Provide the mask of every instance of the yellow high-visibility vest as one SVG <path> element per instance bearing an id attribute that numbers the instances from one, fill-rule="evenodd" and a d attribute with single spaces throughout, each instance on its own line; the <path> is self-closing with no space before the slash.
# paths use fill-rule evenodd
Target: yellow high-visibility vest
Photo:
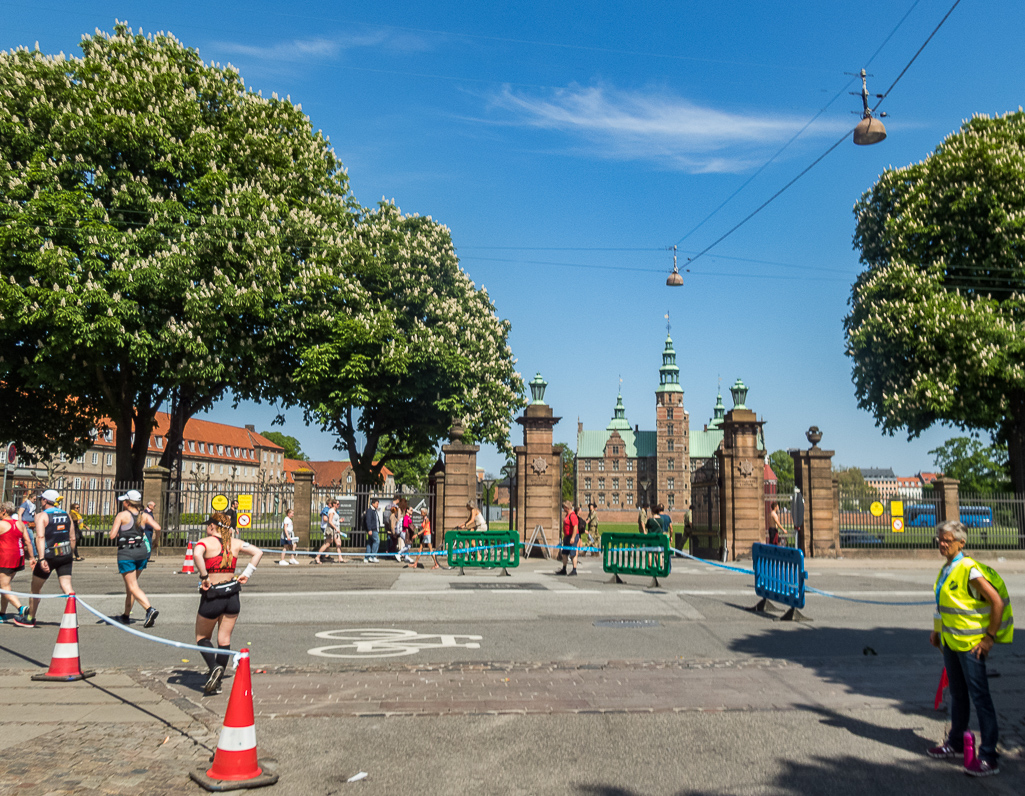
<path id="1" fill-rule="evenodd" d="M 940 586 L 941 569 L 933 589 L 939 589 L 938 617 L 933 628 L 942 634 L 943 643 L 954 651 L 967 651 L 973 649 L 982 639 L 989 627 L 991 608 L 990 602 L 974 598 L 969 585 L 969 575 L 973 567 L 978 568 L 987 581 L 991 583 L 1004 602 L 1002 620 L 996 636 L 997 643 L 1011 643 L 1013 639 L 1013 616 L 1010 601 L 1005 583 L 995 570 L 966 556 L 953 564 L 945 582 Z"/>

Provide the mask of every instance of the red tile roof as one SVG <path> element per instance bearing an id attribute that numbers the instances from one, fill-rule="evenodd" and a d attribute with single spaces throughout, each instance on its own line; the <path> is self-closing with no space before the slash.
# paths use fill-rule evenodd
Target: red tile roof
<path id="1" fill-rule="evenodd" d="M 314 472 L 314 485 L 322 487 L 345 484 L 347 471 L 352 467 L 350 460 L 344 460 L 338 461 L 331 460 L 327 461 L 309 461 L 301 463 Z M 381 474 L 385 477 L 392 475 L 392 471 L 383 466 Z M 353 483 L 355 483 L 355 476 L 353 476 Z"/>
<path id="2" fill-rule="evenodd" d="M 251 463 L 255 466 L 262 462 L 261 450 L 276 454 L 285 452 L 283 448 L 260 434 L 244 428 L 194 418 L 187 421 L 184 433 L 184 455 L 191 459 L 229 460 Z M 158 455 L 163 454 L 171 419 L 167 413 L 158 412 L 155 417 L 156 425 L 150 435 L 148 453 Z M 116 445 L 117 432 L 112 421 L 106 420 L 100 423 L 100 429 L 106 423 L 109 431 L 101 431 L 95 442 L 96 446 L 112 448 Z M 104 434 L 109 434 L 108 440 Z"/>

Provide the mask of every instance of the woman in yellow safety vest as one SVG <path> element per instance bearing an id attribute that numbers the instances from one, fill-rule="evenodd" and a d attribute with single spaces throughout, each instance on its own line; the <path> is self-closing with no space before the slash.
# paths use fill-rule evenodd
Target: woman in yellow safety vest
<path id="1" fill-rule="evenodd" d="M 985 661 L 995 642 L 1009 643 L 1013 636 L 1013 621 L 1007 589 L 1001 577 L 991 568 L 963 554 L 967 538 L 965 526 L 958 521 L 950 520 L 938 524 L 936 540 L 946 561 L 935 582 L 936 610 L 930 643 L 942 650 L 951 699 L 951 728 L 947 740 L 927 752 L 938 760 L 963 755 L 964 734 L 967 729 L 972 703 L 977 711 L 981 737 L 976 758 L 966 766 L 965 772 L 973 776 L 989 776 L 999 772 L 996 748 L 998 733 L 996 712 L 989 691 Z"/>

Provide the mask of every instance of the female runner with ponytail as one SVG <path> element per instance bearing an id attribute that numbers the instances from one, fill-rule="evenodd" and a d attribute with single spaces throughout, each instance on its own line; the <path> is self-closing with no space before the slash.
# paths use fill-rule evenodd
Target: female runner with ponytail
<path id="1" fill-rule="evenodd" d="M 229 516 L 215 511 L 207 522 L 207 536 L 195 544 L 195 559 L 197 571 L 201 579 L 201 599 L 196 622 L 197 645 L 214 649 L 211 639 L 216 626 L 218 649 L 230 649 L 231 635 L 239 614 L 241 586 L 248 582 L 262 557 L 262 551 L 239 539 L 234 538 Z M 208 678 L 203 690 L 207 696 L 218 692 L 229 655 L 202 652 L 209 669 Z M 239 577 L 234 574 L 239 553 L 245 553 L 253 558 Z"/>

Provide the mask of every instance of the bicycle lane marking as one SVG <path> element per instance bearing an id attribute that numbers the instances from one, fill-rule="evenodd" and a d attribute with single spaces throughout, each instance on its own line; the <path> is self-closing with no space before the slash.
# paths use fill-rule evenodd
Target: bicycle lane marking
<path id="1" fill-rule="evenodd" d="M 307 653 L 312 656 L 334 658 L 365 658 L 394 657 L 413 654 L 426 649 L 458 648 L 479 649 L 482 636 L 467 634 L 421 634 L 412 630 L 373 628 L 353 628 L 318 632 L 314 635 L 318 638 L 346 642 L 341 644 L 328 645 L 309 649 Z M 352 654 L 342 651 L 352 650 Z"/>

